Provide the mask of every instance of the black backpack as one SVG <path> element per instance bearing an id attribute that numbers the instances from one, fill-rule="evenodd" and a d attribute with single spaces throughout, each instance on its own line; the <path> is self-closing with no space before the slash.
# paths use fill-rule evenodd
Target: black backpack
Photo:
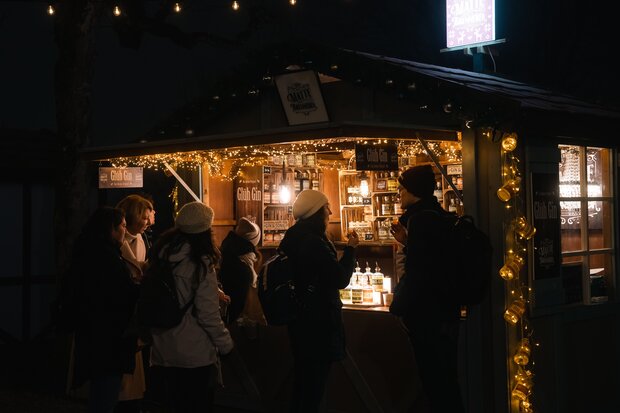
<path id="1" fill-rule="evenodd" d="M 290 258 L 279 249 L 276 254 L 267 260 L 263 265 L 258 275 L 258 295 L 266 320 L 269 325 L 279 326 L 288 324 L 296 319 L 300 308 L 300 301 L 296 291 L 293 276 L 293 270 Z"/>
<path id="2" fill-rule="evenodd" d="M 442 218 L 445 222 L 445 228 L 446 245 L 452 257 L 447 263 L 446 277 L 449 283 L 449 293 L 459 305 L 473 305 L 480 304 L 485 298 L 490 288 L 492 273 L 492 261 L 493 249 L 489 237 L 476 226 L 472 217 L 468 215 L 459 217 L 448 213 L 442 214 Z"/>
<path id="3" fill-rule="evenodd" d="M 135 319 L 139 326 L 148 328 L 167 329 L 175 327 L 180 323 L 188 309 L 194 304 L 194 297 L 191 298 L 188 303 L 180 307 L 176 286 L 174 280 L 173 270 L 179 263 L 172 264 L 166 259 L 160 259 L 146 269 L 145 274 L 140 286 L 140 292 L 136 307 Z"/>

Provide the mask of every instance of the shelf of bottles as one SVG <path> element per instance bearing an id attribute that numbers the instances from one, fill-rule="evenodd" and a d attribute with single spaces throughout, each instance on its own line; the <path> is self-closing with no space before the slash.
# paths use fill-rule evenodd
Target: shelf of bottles
<path id="1" fill-rule="evenodd" d="M 397 180 L 398 172 L 376 171 L 369 172 L 363 171 L 339 171 L 339 177 L 342 235 L 346 236 L 349 231 L 356 230 L 362 242 L 385 241 L 393 240 L 390 231 L 391 223 L 402 213 L 398 196 L 398 184 Z"/>
<path id="2" fill-rule="evenodd" d="M 283 156 L 273 156 L 268 159 L 268 164 L 263 166 L 263 246 L 278 246 L 283 237 L 285 232 L 294 222 L 292 214 L 292 204 L 299 192 L 306 189 L 322 190 L 322 172 L 316 163 L 316 154 L 312 153 L 307 154 L 296 153 Z"/>
<path id="3" fill-rule="evenodd" d="M 351 276 L 350 281 L 346 288 L 340 290 L 340 298 L 343 304 L 349 306 L 371 307 L 376 306 L 388 306 L 391 301 L 392 290 L 391 277 L 385 275 L 375 261 L 374 270 L 367 260 L 364 273 L 358 262 L 354 271 Z"/>

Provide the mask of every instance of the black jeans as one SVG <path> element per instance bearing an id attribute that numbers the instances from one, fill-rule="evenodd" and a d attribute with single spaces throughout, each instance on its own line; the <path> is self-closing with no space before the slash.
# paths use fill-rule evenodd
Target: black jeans
<path id="1" fill-rule="evenodd" d="M 157 373 L 161 373 L 166 394 L 166 403 L 176 413 L 191 413 L 195 412 L 206 413 L 213 411 L 214 397 L 215 390 L 217 383 L 217 369 L 215 365 L 203 366 L 205 367 L 189 368 L 167 367 L 154 367 Z"/>
<path id="2" fill-rule="evenodd" d="M 465 411 L 462 401 L 458 377 L 458 345 L 459 321 L 429 323 L 431 322 L 409 322 L 405 320 L 404 324 L 408 328 L 408 333 L 413 349 L 422 385 L 427 396 L 433 413 L 464 413 Z"/>
<path id="3" fill-rule="evenodd" d="M 314 413 L 319 412 L 326 386 L 332 361 L 321 361 L 311 360 L 304 358 L 295 358 L 294 363 L 294 373 L 293 392 L 290 413 Z"/>

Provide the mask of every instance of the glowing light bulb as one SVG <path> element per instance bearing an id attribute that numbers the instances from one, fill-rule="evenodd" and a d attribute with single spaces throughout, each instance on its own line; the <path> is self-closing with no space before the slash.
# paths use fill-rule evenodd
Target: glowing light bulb
<path id="1" fill-rule="evenodd" d="M 55 10 L 52 4 L 49 4 L 47 8 L 47 14 L 51 16 L 55 14 Z"/>
<path id="2" fill-rule="evenodd" d="M 505 310 L 504 317 L 505 321 L 512 325 L 516 325 L 519 320 L 525 311 L 525 301 L 521 299 L 517 299 Z"/>
<path id="3" fill-rule="evenodd" d="M 176 13 L 180 13 L 181 11 L 181 6 L 179 2 L 176 2 L 174 5 L 173 9 Z"/>
<path id="4" fill-rule="evenodd" d="M 297 3 L 297 1 L 295 0 L 289 0 L 289 3 L 291 6 L 295 6 Z"/>
<path id="5" fill-rule="evenodd" d="M 524 262 L 523 258 L 517 255 L 514 255 L 509 258 L 501 268 L 499 271 L 499 274 L 504 280 L 509 281 L 517 277 L 522 267 Z"/>
<path id="6" fill-rule="evenodd" d="M 512 397 L 521 401 L 523 401 L 527 400 L 530 393 L 530 389 L 527 385 L 527 384 L 522 382 L 518 382 L 515 386 L 512 391 Z"/>
<path id="7" fill-rule="evenodd" d="M 236 11 L 239 10 L 240 6 L 240 5 L 236 0 L 234 1 L 233 1 L 232 5 L 232 9 Z"/>
<path id="8" fill-rule="evenodd" d="M 502 187 L 497 190 L 497 195 L 499 199 L 503 202 L 507 202 L 515 195 L 519 193 L 521 180 L 518 176 L 515 178 L 510 180 L 505 183 Z"/>
<path id="9" fill-rule="evenodd" d="M 370 193 L 369 188 L 369 186 L 367 178 L 364 175 L 361 179 L 360 184 L 360 195 L 365 198 L 368 197 L 369 193 Z"/>
<path id="10" fill-rule="evenodd" d="M 536 233 L 536 228 L 531 225 L 524 217 L 520 217 L 515 220 L 515 230 L 519 236 L 529 241 Z"/>
<path id="11" fill-rule="evenodd" d="M 280 203 L 284 204 L 288 204 L 290 202 L 291 198 L 291 194 L 290 190 L 287 185 L 282 185 L 280 186 L 279 195 Z"/>
<path id="12" fill-rule="evenodd" d="M 121 8 L 120 10 L 119 6 L 115 5 L 113 9 L 113 15 L 117 17 L 121 15 Z"/>
<path id="13" fill-rule="evenodd" d="M 503 136 L 501 144 L 502 145 L 502 149 L 507 152 L 512 152 L 517 146 L 517 134 L 515 133 L 508 133 Z"/>
<path id="14" fill-rule="evenodd" d="M 520 346 L 513 358 L 514 362 L 519 365 L 523 366 L 528 364 L 531 352 L 530 344 L 528 338 L 523 338 L 521 342 Z"/>

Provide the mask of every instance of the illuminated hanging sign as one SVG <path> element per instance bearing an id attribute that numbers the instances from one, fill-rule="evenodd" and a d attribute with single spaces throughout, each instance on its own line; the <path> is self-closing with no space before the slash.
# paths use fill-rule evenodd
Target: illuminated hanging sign
<path id="1" fill-rule="evenodd" d="M 143 188 L 143 167 L 126 167 L 122 168 L 108 167 L 99 167 L 99 189 L 122 188 Z"/>
<path id="2" fill-rule="evenodd" d="M 488 44 L 495 42 L 495 0 L 446 0 L 446 43 L 448 49 L 460 49 Z"/>
<path id="3" fill-rule="evenodd" d="M 391 145 L 387 144 L 381 145 L 356 144 L 355 148 L 356 170 L 361 171 L 398 171 L 398 150 L 396 145 Z"/>

